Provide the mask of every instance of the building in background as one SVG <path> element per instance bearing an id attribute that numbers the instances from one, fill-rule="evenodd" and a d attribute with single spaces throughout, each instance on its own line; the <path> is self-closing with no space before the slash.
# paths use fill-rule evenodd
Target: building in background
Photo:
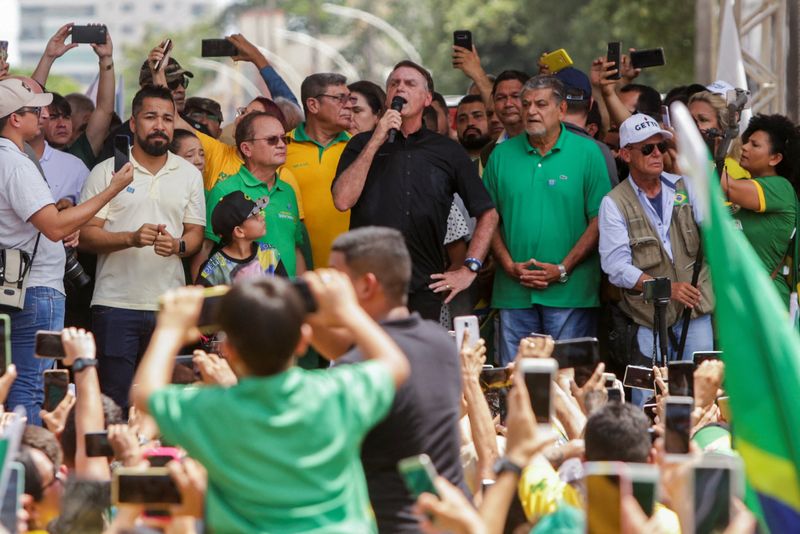
<path id="1" fill-rule="evenodd" d="M 182 29 L 215 13 L 219 4 L 217 0 L 20 0 L 16 4 L 19 10 L 19 24 L 17 45 L 19 49 L 19 67 L 33 69 L 38 61 L 50 37 L 66 20 L 81 24 L 101 21 L 107 25 L 114 41 L 115 49 L 121 50 L 124 45 L 141 41 L 148 26 Z M 71 51 L 54 64 L 53 73 L 70 76 L 83 85 L 89 85 L 97 73 L 96 56 L 89 46 L 83 46 Z"/>

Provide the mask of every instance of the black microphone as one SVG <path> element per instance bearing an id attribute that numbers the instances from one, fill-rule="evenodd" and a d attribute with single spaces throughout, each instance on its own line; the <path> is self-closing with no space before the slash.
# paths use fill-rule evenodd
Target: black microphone
<path id="1" fill-rule="evenodd" d="M 392 100 L 390 106 L 391 109 L 400 112 L 405 104 L 408 103 L 406 99 L 400 96 L 395 96 Z M 389 132 L 388 137 L 388 143 L 394 143 L 398 131 L 396 128 L 392 128 Z"/>

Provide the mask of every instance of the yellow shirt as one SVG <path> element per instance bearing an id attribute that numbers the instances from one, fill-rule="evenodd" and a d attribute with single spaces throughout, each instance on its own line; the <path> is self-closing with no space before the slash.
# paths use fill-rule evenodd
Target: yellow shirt
<path id="1" fill-rule="evenodd" d="M 292 140 L 288 147 L 286 162 L 284 166 L 293 172 L 297 180 L 304 201 L 309 207 L 309 215 L 304 220 L 309 236 L 315 267 L 327 266 L 331 246 L 336 237 L 349 230 L 350 211 L 341 212 L 334 207 L 331 191 L 331 185 L 335 176 L 340 157 L 350 137 L 346 132 L 342 132 L 326 146 L 322 146 L 308 137 L 305 131 L 305 123 L 301 123 L 297 128 L 289 133 Z"/>
<path id="2" fill-rule="evenodd" d="M 725 158 L 725 167 L 729 176 L 733 179 L 751 178 L 751 177 L 749 172 L 740 166 L 739 162 L 729 156 Z"/>
<path id="3" fill-rule="evenodd" d="M 203 182 L 205 191 L 210 191 L 219 180 L 234 175 L 238 173 L 243 161 L 235 147 L 224 143 L 197 130 L 196 134 L 200 141 L 205 154 L 205 167 L 203 173 Z M 281 179 L 292 187 L 296 196 L 300 220 L 304 219 L 303 201 L 300 188 L 294 174 L 281 165 L 278 169 Z"/>

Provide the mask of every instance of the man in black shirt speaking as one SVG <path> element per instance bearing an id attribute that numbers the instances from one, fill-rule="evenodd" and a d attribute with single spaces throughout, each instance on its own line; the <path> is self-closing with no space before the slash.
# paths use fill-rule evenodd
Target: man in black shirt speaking
<path id="1" fill-rule="evenodd" d="M 420 313 L 424 318 L 438 320 L 442 302 L 440 293 L 447 293 L 445 303 L 470 286 L 482 264 L 498 221 L 498 215 L 474 165 L 462 147 L 454 141 L 424 128 L 422 121 L 423 110 L 432 101 L 433 81 L 425 69 L 410 61 L 402 61 L 395 66 L 387 81 L 387 107 L 397 95 L 406 101 L 401 110 L 388 109 L 374 130 L 357 135 L 351 139 L 341 156 L 332 189 L 334 204 L 339 211 L 351 210 L 350 229 L 373 225 L 392 227 L 402 232 L 411 256 L 413 269 L 408 302 L 409 308 Z M 477 218 L 477 225 L 463 266 L 447 266 L 444 244 L 448 216 L 455 192 L 460 195 L 470 215 Z M 390 133 L 395 129 L 394 142 L 390 142 Z"/>

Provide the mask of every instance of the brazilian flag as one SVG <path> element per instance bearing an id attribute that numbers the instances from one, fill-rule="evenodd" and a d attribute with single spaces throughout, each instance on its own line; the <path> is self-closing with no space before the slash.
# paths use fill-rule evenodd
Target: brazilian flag
<path id="1" fill-rule="evenodd" d="M 716 301 L 715 324 L 725 363 L 725 386 L 729 395 L 736 449 L 744 460 L 747 480 L 757 495 L 758 503 L 751 503 L 751 509 L 757 512 L 760 504 L 762 519 L 772 533 L 800 532 L 800 336 L 790 323 L 787 311 L 767 273 L 742 232 L 735 230 L 731 216 L 725 208 L 718 177 L 710 166 L 707 150 L 685 106 L 673 103 L 671 114 L 678 132 L 681 169 L 691 180 L 704 211 L 703 227 L 705 254 L 710 267 Z"/>

